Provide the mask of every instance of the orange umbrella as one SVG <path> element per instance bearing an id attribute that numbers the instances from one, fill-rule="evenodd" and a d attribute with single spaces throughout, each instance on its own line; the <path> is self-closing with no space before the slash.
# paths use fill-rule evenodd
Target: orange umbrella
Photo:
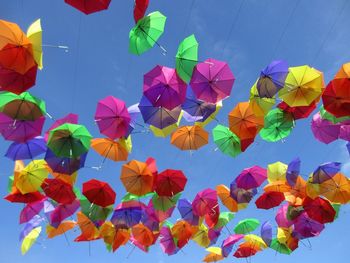
<path id="1" fill-rule="evenodd" d="M 154 243 L 155 239 L 155 238 L 151 230 L 141 223 L 138 224 L 132 227 L 132 232 L 133 238 L 137 241 L 142 245 L 147 247 L 152 245 Z"/>
<path id="2" fill-rule="evenodd" d="M 348 63 L 342 65 L 342 66 L 336 74 L 334 78 L 336 79 L 341 78 L 350 78 L 350 62 Z"/>
<path id="3" fill-rule="evenodd" d="M 178 220 L 173 226 L 171 230 L 172 236 L 176 239 L 178 243 L 177 244 L 178 247 L 181 248 L 186 245 L 191 238 L 193 234 L 194 230 L 188 222 L 184 220 Z"/>
<path id="4" fill-rule="evenodd" d="M 307 195 L 307 190 L 306 192 L 307 185 L 306 181 L 300 176 L 298 176 L 295 184 L 288 192 L 284 192 L 285 197 L 288 202 L 294 205 L 302 205 L 303 200 Z"/>
<path id="5" fill-rule="evenodd" d="M 141 196 L 153 191 L 154 176 L 152 172 L 148 167 L 146 163 L 135 160 L 132 160 L 122 166 L 122 169 L 120 178 L 124 186 L 129 193 Z"/>
<path id="6" fill-rule="evenodd" d="M 238 210 L 238 205 L 236 201 L 230 195 L 230 189 L 226 186 L 222 184 L 216 187 L 217 194 L 221 201 L 226 207 L 229 211 L 233 212 L 237 212 Z"/>
<path id="7" fill-rule="evenodd" d="M 276 181 L 268 184 L 264 187 L 264 191 L 267 192 L 281 192 L 283 193 L 292 191 L 291 190 L 291 186 L 285 181 Z"/>
<path id="8" fill-rule="evenodd" d="M 64 221 L 56 228 L 48 224 L 46 228 L 46 231 L 48 238 L 53 238 L 55 237 L 63 234 L 76 226 L 76 222 L 74 221 Z"/>
<path id="9" fill-rule="evenodd" d="M 334 203 L 347 204 L 350 200 L 350 182 L 348 178 L 343 174 L 341 173 L 337 173 L 330 179 L 325 181 L 319 185 L 319 189 L 320 195 L 322 195 L 328 199 L 330 201 Z"/>
<path id="10" fill-rule="evenodd" d="M 252 105 L 248 102 L 239 102 L 236 106 L 228 115 L 229 123 L 229 127 L 232 132 L 236 134 L 239 138 L 243 139 L 250 138 L 254 138 L 260 129 L 264 127 L 264 119 L 261 115 L 260 117 L 256 116 L 253 110 Z"/>
<path id="11" fill-rule="evenodd" d="M 94 223 L 85 215 L 80 211 L 77 214 L 77 223 L 81 231 L 81 235 L 77 237 L 74 241 L 79 242 L 84 241 L 88 241 L 95 240 L 100 238 L 99 231 L 96 227 Z"/>
<path id="12" fill-rule="evenodd" d="M 48 171 L 54 178 L 59 179 L 73 186 L 75 183 L 76 182 L 78 173 L 76 172 L 70 175 L 61 173 L 53 172 L 53 170 L 47 165 L 46 169 L 48 170 Z"/>
<path id="13" fill-rule="evenodd" d="M 193 125 L 195 126 L 183 126 L 178 128 L 171 136 L 171 143 L 181 150 L 196 150 L 207 144 L 208 144 L 208 139 L 209 135 L 207 131 L 206 131 L 201 127 L 197 125 Z"/>
<path id="14" fill-rule="evenodd" d="M 115 161 L 115 162 L 120 161 L 126 161 L 128 157 L 128 152 L 126 148 L 123 145 L 116 141 L 112 140 L 108 138 L 96 138 L 91 140 L 91 147 L 99 154 L 104 157 L 103 163 L 106 159 L 109 159 Z"/>
<path id="15" fill-rule="evenodd" d="M 121 246 L 127 244 L 128 241 L 130 237 L 130 233 L 129 230 L 120 228 L 116 229 L 114 225 L 109 221 L 107 221 L 101 226 L 100 231 L 100 235 L 104 240 L 105 243 L 111 245 L 113 250 L 114 251 L 115 251 Z"/>

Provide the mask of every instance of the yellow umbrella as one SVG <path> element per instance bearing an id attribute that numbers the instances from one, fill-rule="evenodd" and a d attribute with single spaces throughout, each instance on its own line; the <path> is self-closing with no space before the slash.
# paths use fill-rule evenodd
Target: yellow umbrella
<path id="1" fill-rule="evenodd" d="M 292 232 L 293 232 L 292 228 L 284 228 L 278 227 L 277 232 L 277 240 L 281 243 L 286 244 L 288 241 L 292 236 Z"/>
<path id="2" fill-rule="evenodd" d="M 42 43 L 42 35 L 41 20 L 39 19 L 30 25 L 27 31 L 27 36 L 31 43 L 32 43 L 34 60 L 37 64 L 39 69 L 43 69 L 43 62 Z"/>
<path id="3" fill-rule="evenodd" d="M 195 125 L 197 125 L 201 127 L 204 127 L 216 118 L 217 115 L 223 106 L 222 101 L 220 101 L 216 103 L 216 108 L 215 112 L 214 112 L 203 122 L 195 122 Z"/>
<path id="4" fill-rule="evenodd" d="M 274 96 L 273 98 L 260 98 L 257 88 L 257 80 L 252 87 L 250 91 L 250 97 L 249 102 L 252 110 L 257 117 L 261 117 L 266 115 L 271 109 L 274 105 L 276 100 L 275 100 Z"/>
<path id="5" fill-rule="evenodd" d="M 285 85 L 278 93 L 280 98 L 291 107 L 304 106 L 309 106 L 313 102 L 319 99 L 324 89 L 324 82 L 323 73 L 307 65 L 302 66 L 294 67 L 289 68 L 289 72 L 285 81 Z"/>
<path id="6" fill-rule="evenodd" d="M 274 162 L 276 163 L 269 164 L 267 168 L 267 178 L 269 183 L 272 183 L 278 181 L 286 181 L 286 174 L 288 166 L 285 164 L 281 162 Z"/>
<path id="7" fill-rule="evenodd" d="M 129 154 L 132 150 L 132 142 L 131 135 L 130 135 L 126 138 L 121 138 L 117 141 L 128 151 Z"/>
<path id="8" fill-rule="evenodd" d="M 245 235 L 244 238 L 246 241 L 252 243 L 256 245 L 261 249 L 263 249 L 267 248 L 267 245 L 261 237 L 254 234 L 247 234 L 249 235 Z"/>
<path id="9" fill-rule="evenodd" d="M 28 251 L 36 241 L 41 232 L 42 228 L 43 227 L 39 226 L 30 231 L 28 235 L 24 237 L 24 238 L 21 245 L 21 249 L 22 255 L 26 254 Z"/>
<path id="10" fill-rule="evenodd" d="M 209 252 L 208 256 L 207 254 L 203 260 L 203 262 L 216 262 L 221 260 L 225 258 L 222 255 L 222 251 L 220 247 L 210 247 L 205 250 Z"/>
<path id="11" fill-rule="evenodd" d="M 203 224 L 199 225 L 201 226 L 195 227 L 197 228 L 195 234 L 193 234 L 192 239 L 195 242 L 200 246 L 203 247 L 208 247 L 210 244 L 210 240 L 208 234 L 208 228 Z"/>
<path id="12" fill-rule="evenodd" d="M 16 186 L 19 191 L 23 194 L 25 194 L 38 191 L 41 186 L 42 182 L 47 178 L 49 173 L 47 169 L 47 165 L 45 161 L 46 160 L 33 160 L 20 172 L 17 178 L 16 182 Z"/>

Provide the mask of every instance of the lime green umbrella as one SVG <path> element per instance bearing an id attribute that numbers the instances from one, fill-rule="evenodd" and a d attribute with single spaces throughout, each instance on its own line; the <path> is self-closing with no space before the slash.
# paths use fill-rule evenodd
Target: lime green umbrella
<path id="1" fill-rule="evenodd" d="M 193 34 L 183 40 L 180 44 L 176 55 L 176 71 L 179 76 L 186 82 L 188 83 L 190 80 L 192 76 L 193 69 L 198 62 L 198 47 L 199 45 L 194 35 Z"/>
<path id="2" fill-rule="evenodd" d="M 232 132 L 229 128 L 222 125 L 217 125 L 212 131 L 214 141 L 218 148 L 219 149 L 225 154 L 234 157 L 241 153 L 241 145 L 239 137 Z"/>
<path id="3" fill-rule="evenodd" d="M 264 123 L 264 127 L 260 132 L 260 136 L 265 140 L 271 142 L 275 142 L 281 140 L 289 135 L 294 126 L 294 121 L 292 115 L 288 113 L 283 112 L 281 109 L 277 108 L 270 111 L 269 112 L 265 117 Z"/>
<path id="4" fill-rule="evenodd" d="M 134 194 L 128 193 L 122 198 L 122 202 L 134 201 L 134 200 L 138 201 L 143 198 L 145 198 L 154 197 L 152 196 L 156 193 L 152 192 L 150 193 L 148 193 L 144 195 L 140 196 Z"/>
<path id="5" fill-rule="evenodd" d="M 166 211 L 170 208 L 176 205 L 177 202 L 181 195 L 181 193 L 179 193 L 171 197 L 165 196 L 159 196 L 156 194 L 153 195 L 152 200 L 153 205 L 156 210 Z"/>
<path id="6" fill-rule="evenodd" d="M 59 157 L 74 158 L 78 157 L 83 154 L 89 150 L 92 137 L 88 130 L 84 126 L 76 124 L 65 123 L 50 131 L 49 137 L 47 145 L 54 154 Z"/>
<path id="7" fill-rule="evenodd" d="M 250 218 L 248 219 L 242 220 L 238 222 L 238 223 L 234 229 L 234 232 L 237 234 L 245 234 L 249 233 L 253 231 L 260 225 L 260 221 L 258 219 Z"/>
<path id="8" fill-rule="evenodd" d="M 145 52 L 151 48 L 156 44 L 162 49 L 162 51 L 166 53 L 166 51 L 157 41 L 164 31 L 166 17 L 158 11 L 152 13 L 151 13 L 138 21 L 135 27 L 130 30 L 129 37 L 129 52 L 138 55 L 140 55 Z"/>
<path id="9" fill-rule="evenodd" d="M 217 223 L 214 227 L 214 229 L 218 229 L 224 227 L 233 219 L 235 214 L 231 212 L 222 212 L 219 214 L 219 218 Z"/>
<path id="10" fill-rule="evenodd" d="M 322 119 L 326 119 L 326 120 L 330 121 L 335 124 L 341 122 L 348 120 L 350 120 L 350 116 L 340 117 L 338 118 L 324 109 L 324 108 L 323 104 L 320 108 L 320 114 L 322 118 Z"/>
<path id="11" fill-rule="evenodd" d="M 285 244 L 281 243 L 275 238 L 274 238 L 271 243 L 270 248 L 271 248 L 279 253 L 289 255 L 292 253 L 292 250 L 288 248 Z"/>

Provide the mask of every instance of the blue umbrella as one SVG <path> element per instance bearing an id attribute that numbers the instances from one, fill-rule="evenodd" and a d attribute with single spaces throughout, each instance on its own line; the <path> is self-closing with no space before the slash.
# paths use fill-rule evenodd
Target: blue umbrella
<path id="1" fill-rule="evenodd" d="M 193 225 L 198 225 L 199 219 L 199 217 L 193 213 L 192 205 L 190 201 L 186 199 L 179 199 L 178 204 L 178 209 L 182 218 L 190 224 Z"/>
<path id="2" fill-rule="evenodd" d="M 115 209 L 111 219 L 111 221 L 116 227 L 125 228 L 130 228 L 139 223 L 142 217 L 143 213 L 142 209 L 143 208 L 135 206 L 137 207 L 122 207 Z"/>
<path id="3" fill-rule="evenodd" d="M 299 177 L 300 171 L 300 166 L 301 162 L 299 158 L 297 156 L 297 158 L 291 161 L 288 165 L 287 171 L 286 173 L 286 177 L 287 181 L 290 186 L 294 186 L 296 182 L 298 175 Z"/>
<path id="4" fill-rule="evenodd" d="M 263 223 L 261 227 L 261 237 L 269 247 L 272 241 L 272 226 L 270 222 L 268 221 L 267 221 Z"/>
<path id="5" fill-rule="evenodd" d="M 35 138 L 23 143 L 13 142 L 9 147 L 5 155 L 5 156 L 14 161 L 17 160 L 21 160 L 32 159 L 46 152 L 47 148 L 46 143 L 43 137 L 35 137 Z"/>

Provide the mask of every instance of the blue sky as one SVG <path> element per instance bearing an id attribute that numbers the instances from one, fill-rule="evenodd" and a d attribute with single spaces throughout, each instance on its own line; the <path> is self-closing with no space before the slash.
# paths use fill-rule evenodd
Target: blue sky
<path id="1" fill-rule="evenodd" d="M 37 84 L 30 92 L 46 101 L 49 114 L 57 118 L 71 112 L 79 114 L 81 123 L 87 126 L 94 136 L 99 136 L 93 120 L 97 100 L 110 95 L 123 99 L 129 105 L 136 103 L 141 97 L 143 75 L 157 64 L 174 67 L 174 58 L 179 41 L 193 33 L 200 44 L 199 56 L 201 60 L 211 57 L 227 61 L 237 78 L 230 98 L 224 101 L 224 107 L 218 117 L 220 123 L 227 124 L 227 114 L 237 102 L 247 100 L 250 88 L 258 77 L 259 71 L 273 59 L 286 59 L 291 66 L 308 64 L 324 72 L 326 82 L 330 80 L 341 64 L 350 61 L 350 15 L 350 2 L 346 0 L 310 0 L 306 1 L 276 0 L 212 0 L 201 1 L 197 0 L 151 1 L 149 12 L 159 10 L 168 17 L 165 33 L 159 41 L 168 51 L 167 56 L 163 56 L 157 47 L 139 57 L 128 54 L 128 33 L 133 24 L 132 11 L 133 1 L 113 1 L 108 11 L 86 16 L 65 4 L 63 0 L 0 0 L 0 18 L 18 23 L 25 31 L 29 24 L 38 18 L 42 19 L 45 44 L 69 46 L 69 52 L 52 48 L 44 48 L 44 70 L 38 73 Z M 350 161 L 342 141 L 324 145 L 314 140 L 310 128 L 310 119 L 298 121 L 294 130 L 284 143 L 267 143 L 258 138 L 248 150 L 234 159 L 214 151 L 215 147 L 212 143 L 190 156 L 187 152 L 182 152 L 171 146 L 168 139 L 158 139 L 149 134 L 137 134 L 133 135 L 134 149 L 130 157 L 143 161 L 149 156 L 156 158 L 160 170 L 168 168 L 182 169 L 190 180 L 182 197 L 192 199 L 196 192 L 208 187 L 214 188 L 218 184 L 229 184 L 242 169 L 256 164 L 264 166 L 278 160 L 288 162 L 297 156 L 301 157 L 303 174 L 307 175 L 319 164 L 326 161 Z M 136 249 L 127 257 L 132 248 L 130 244 L 113 254 L 107 253 L 101 240 L 90 244 L 90 256 L 88 243 L 77 244 L 72 241 L 79 231 L 68 234 L 69 246 L 63 236 L 49 241 L 42 236 L 25 257 L 21 256 L 18 239 L 20 229 L 18 216 L 22 206 L 8 203 L 1 199 L 2 217 L 0 227 L 0 261 L 7 262 L 85 262 L 107 261 L 134 262 L 198 262 L 205 256 L 205 251 L 192 242 L 183 251 L 172 257 L 164 256 L 159 246 L 152 247 L 148 255 Z M 272 251 L 265 251 L 252 258 L 252 262 L 326 262 L 344 259 L 348 256 L 348 237 L 350 233 L 349 206 L 343 208 L 340 217 L 335 223 L 328 225 L 320 237 L 311 239 L 312 249 L 302 246 L 290 256 L 277 255 Z M 100 173 L 86 167 L 80 172 L 78 185 L 92 178 L 108 181 L 116 190 L 118 202 L 125 192 L 119 180 L 121 165 L 108 162 Z M 0 196 L 6 196 L 7 176 L 11 173 L 12 163 L 4 157 L 0 157 Z M 276 211 L 261 212 L 256 210 L 253 203 L 248 209 L 237 214 L 234 223 L 246 217 L 257 217 L 262 220 L 271 218 Z M 99 164 L 101 158 L 90 152 L 87 165 L 93 166 Z M 8 143 L 0 140 L 0 155 L 5 154 Z M 350 175 L 350 164 L 343 169 Z M 225 262 L 233 260 L 231 256 Z"/>

